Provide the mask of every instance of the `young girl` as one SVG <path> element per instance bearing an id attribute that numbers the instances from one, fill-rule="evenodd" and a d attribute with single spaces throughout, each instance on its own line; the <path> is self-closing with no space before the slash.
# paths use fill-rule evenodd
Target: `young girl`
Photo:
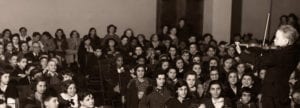
<path id="1" fill-rule="evenodd" d="M 0 72 L 0 89 L 3 93 L 4 91 L 4 95 L 7 101 L 8 105 L 14 108 L 15 108 L 18 101 L 17 101 L 19 96 L 18 93 L 17 87 L 16 89 L 15 86 L 10 84 L 9 83 L 10 78 L 10 74 L 3 70 L 1 71 Z"/>
<path id="2" fill-rule="evenodd" d="M 58 96 L 55 91 L 49 91 L 45 92 L 42 98 L 43 103 L 43 107 L 41 108 L 59 108 L 59 105 Z"/>
<path id="3" fill-rule="evenodd" d="M 42 77 L 37 77 L 39 78 L 36 78 L 33 84 L 33 87 L 34 93 L 29 96 L 22 104 L 21 102 L 21 106 L 24 106 L 24 108 L 42 108 L 43 99 L 42 101 L 42 99 L 47 88 L 47 83 L 46 79 Z"/>
<path id="4" fill-rule="evenodd" d="M 232 106 L 230 99 L 224 97 L 223 93 L 224 91 L 222 85 L 219 81 L 214 81 L 210 82 L 208 89 L 209 88 L 207 95 L 208 93 L 208 98 L 204 99 L 202 103 L 199 108 L 231 108 Z"/>
<path id="5" fill-rule="evenodd" d="M 192 72 L 188 72 L 190 73 L 187 73 L 185 77 L 185 82 L 186 80 L 188 87 L 187 85 L 188 89 L 188 93 L 187 95 L 189 98 L 194 100 L 195 99 L 199 99 L 198 92 L 197 94 L 197 89 L 196 85 L 198 84 L 195 84 L 199 81 L 196 79 L 197 74 L 196 76 L 196 73 Z"/>
<path id="6" fill-rule="evenodd" d="M 226 96 L 231 99 L 232 103 L 232 104 L 236 104 L 235 103 L 239 98 L 240 91 L 238 79 L 237 73 L 233 71 L 229 72 L 227 79 L 227 81 L 226 86 L 227 86 L 225 90 Z"/>
<path id="7" fill-rule="evenodd" d="M 126 100 L 126 104 L 127 108 L 138 108 L 139 102 L 147 93 L 148 95 L 150 85 L 150 80 L 146 78 L 145 77 L 145 66 L 143 65 L 137 65 L 135 68 L 135 73 L 137 77 L 133 79 L 130 80 L 127 86 Z"/>
<path id="8" fill-rule="evenodd" d="M 59 101 L 60 105 L 59 106 L 63 108 L 78 108 L 79 104 L 78 103 L 78 98 L 76 86 L 75 82 L 71 80 L 67 80 L 63 82 L 62 83 L 62 91 L 59 96 Z"/>
<path id="9" fill-rule="evenodd" d="M 186 99 L 188 90 L 188 84 L 187 86 L 186 82 L 182 81 L 180 81 L 175 85 L 176 89 L 176 97 L 173 98 L 169 100 L 166 104 L 167 107 L 170 108 L 188 108 L 190 105 L 190 100 Z"/>
<path id="10" fill-rule="evenodd" d="M 94 104 L 95 104 L 95 101 L 93 96 L 91 92 L 83 91 L 84 92 L 80 92 L 78 95 L 78 100 L 80 104 L 80 107 L 78 108 L 96 108 Z"/>
<path id="11" fill-rule="evenodd" d="M 13 34 L 11 38 L 12 43 L 14 48 L 14 52 L 19 52 L 20 50 L 19 41 L 20 43 L 20 38 L 18 34 Z"/>

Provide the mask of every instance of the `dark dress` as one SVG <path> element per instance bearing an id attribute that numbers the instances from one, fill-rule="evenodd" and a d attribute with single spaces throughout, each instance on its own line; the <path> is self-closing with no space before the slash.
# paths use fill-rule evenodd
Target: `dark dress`
<path id="1" fill-rule="evenodd" d="M 138 99 L 138 90 L 139 92 L 137 85 L 137 79 L 131 79 L 133 80 L 129 80 L 131 81 L 129 82 L 127 87 L 128 87 L 125 98 L 126 98 L 126 104 L 127 108 L 140 108 L 138 107 L 139 105 L 140 99 Z M 149 92 L 151 88 L 150 83 L 151 82 L 147 79 L 146 78 L 144 82 L 149 84 L 145 91 L 142 92 L 144 92 L 144 96 L 146 96 L 146 94 L 150 94 L 147 92 Z"/>
<path id="2" fill-rule="evenodd" d="M 139 108 L 165 108 L 166 102 L 170 100 L 168 99 L 171 99 L 171 95 L 169 90 L 166 88 L 160 89 L 162 90 L 155 88 L 154 89 L 149 95 L 143 97 L 139 104 Z"/>
<path id="3" fill-rule="evenodd" d="M 189 108 L 191 103 L 190 100 L 183 100 L 182 104 L 177 98 L 173 98 L 169 100 L 166 104 L 167 108 Z"/>
<path id="4" fill-rule="evenodd" d="M 279 107 L 277 108 L 282 108 L 289 107 L 290 100 L 289 99 L 289 79 L 290 75 L 294 70 L 296 67 L 298 63 L 299 57 L 299 48 L 293 45 L 289 46 L 287 46 L 283 48 L 279 48 L 274 50 L 267 50 L 267 51 L 255 48 L 251 48 L 247 49 L 252 53 L 245 53 L 245 52 L 241 54 L 241 60 L 253 64 L 259 68 L 260 67 L 266 67 L 267 72 L 265 76 L 265 78 L 262 85 L 262 96 L 263 94 L 262 101 L 263 107 L 270 108 Z M 259 56 L 261 52 L 263 56 Z"/>

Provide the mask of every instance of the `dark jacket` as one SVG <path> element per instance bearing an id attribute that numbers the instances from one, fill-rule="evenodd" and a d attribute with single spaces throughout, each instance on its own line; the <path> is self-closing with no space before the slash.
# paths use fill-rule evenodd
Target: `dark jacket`
<path id="1" fill-rule="evenodd" d="M 274 97 L 272 98 L 277 98 L 282 102 L 287 102 L 290 88 L 289 87 L 289 83 L 288 83 L 290 75 L 296 67 L 298 63 L 299 57 L 299 48 L 293 45 L 289 46 L 288 46 L 281 48 L 280 48 L 273 50 L 263 50 L 255 48 L 253 48 L 247 49 L 252 53 L 242 53 L 241 56 L 241 60 L 255 65 L 257 68 L 261 67 L 265 67 L 267 70 L 264 81 L 263 80 L 262 91 L 263 96 Z M 262 56 L 259 55 L 262 53 Z"/>

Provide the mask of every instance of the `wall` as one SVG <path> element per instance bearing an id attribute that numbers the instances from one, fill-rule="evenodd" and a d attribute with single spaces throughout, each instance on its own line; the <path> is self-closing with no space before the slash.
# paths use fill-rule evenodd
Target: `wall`
<path id="1" fill-rule="evenodd" d="M 203 33 L 211 33 L 217 41 L 228 41 L 230 40 L 231 24 L 231 18 L 232 0 L 204 0 L 204 8 L 203 29 Z"/>
<path id="2" fill-rule="evenodd" d="M 79 31 L 81 35 L 86 35 L 90 27 L 94 27 L 98 30 L 98 34 L 102 37 L 106 34 L 106 26 L 110 24 L 115 24 L 118 28 L 117 34 L 122 35 L 125 28 L 131 28 L 137 33 L 143 33 L 148 36 L 155 32 L 156 22 L 156 0 L 0 0 L 0 11 L 1 15 L 0 20 L 0 30 L 3 30 L 5 28 L 10 28 L 14 32 L 18 32 L 18 27 L 24 26 L 28 28 L 30 34 L 34 31 L 42 32 L 46 30 L 51 31 L 49 32 L 54 33 L 57 28 L 63 28 L 68 35 L 72 29 L 74 29 Z"/>
<path id="3" fill-rule="evenodd" d="M 267 14 L 271 5 L 271 0 L 243 0 L 242 13 L 242 33 L 246 33 L 248 32 L 253 33 L 254 37 L 259 39 L 263 39 L 267 16 Z M 270 32 L 270 40 L 273 34 L 274 36 L 275 31 L 279 24 L 279 19 L 281 15 L 285 14 L 294 13 L 299 17 L 300 17 L 300 6 L 299 8 L 300 1 L 298 0 L 273 0 L 272 5 L 271 13 Z"/>

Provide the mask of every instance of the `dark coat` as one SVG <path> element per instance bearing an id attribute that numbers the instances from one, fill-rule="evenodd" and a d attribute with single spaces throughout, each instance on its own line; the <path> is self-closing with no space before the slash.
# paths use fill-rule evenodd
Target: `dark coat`
<path id="1" fill-rule="evenodd" d="M 280 100 L 282 102 L 287 102 L 290 88 L 289 87 L 289 83 L 288 83 L 290 75 L 296 67 L 298 63 L 299 57 L 299 48 L 293 45 L 289 46 L 288 46 L 281 48 L 280 48 L 273 50 L 267 50 L 267 51 L 255 48 L 253 48 L 247 49 L 252 53 L 242 53 L 241 56 L 241 60 L 253 64 L 259 68 L 260 67 L 265 67 L 267 70 L 264 81 L 263 80 L 262 91 L 263 96 L 276 98 Z M 262 53 L 262 56 L 260 56 L 260 53 Z"/>
<path id="2" fill-rule="evenodd" d="M 206 108 L 215 108 L 214 104 L 213 103 L 211 98 L 206 98 L 202 100 L 202 104 L 204 104 Z M 224 104 L 223 108 L 231 108 L 232 106 L 231 100 L 228 98 L 224 98 Z"/>

